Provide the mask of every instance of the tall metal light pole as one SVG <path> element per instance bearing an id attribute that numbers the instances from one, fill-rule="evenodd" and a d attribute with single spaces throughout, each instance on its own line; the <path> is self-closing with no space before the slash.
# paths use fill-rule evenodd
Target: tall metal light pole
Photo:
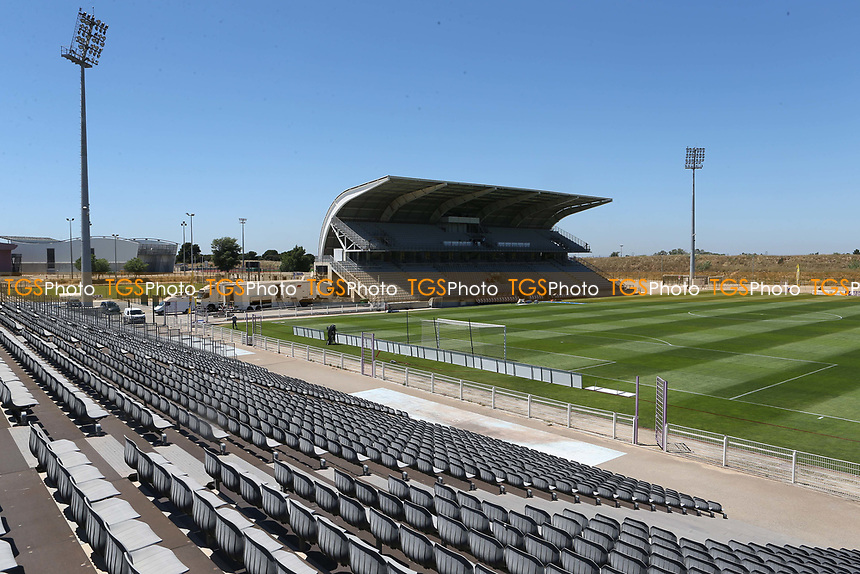
<path id="1" fill-rule="evenodd" d="M 118 234 L 111 234 L 114 239 L 115 254 L 114 269 L 115 280 L 117 279 L 118 269 L 117 245 Z"/>
<path id="2" fill-rule="evenodd" d="M 242 240 L 242 267 L 243 273 L 247 271 L 245 264 L 245 251 L 244 234 L 245 224 L 248 218 L 238 218 L 242 228 L 242 232 L 241 236 Z"/>
<path id="3" fill-rule="evenodd" d="M 190 232 L 191 250 L 191 254 L 190 258 L 191 262 L 191 271 L 192 277 L 191 282 L 194 283 L 194 255 L 193 248 L 194 244 L 193 239 L 193 218 L 195 214 L 193 213 L 186 212 L 186 214 L 190 219 Z"/>
<path id="4" fill-rule="evenodd" d="M 71 277 L 73 280 L 74 274 L 74 262 L 73 258 L 72 235 L 72 223 L 76 218 L 65 218 L 69 222 L 69 226 L 70 232 L 69 231 L 70 254 L 70 269 Z"/>
<path id="5" fill-rule="evenodd" d="M 693 284 L 695 272 L 695 170 L 702 168 L 705 152 L 705 148 L 696 148 L 686 147 L 686 158 L 685 169 L 692 169 L 692 212 L 690 265 L 689 276 L 689 285 Z"/>
<path id="6" fill-rule="evenodd" d="M 108 26 L 88 13 L 79 10 L 70 48 L 61 48 L 61 56 L 80 66 L 81 100 L 81 186 L 82 292 L 82 301 L 85 306 L 92 306 L 92 296 L 87 294 L 92 284 L 92 273 L 89 204 L 87 149 L 85 77 L 85 69 L 97 65 L 105 43 L 105 36 Z"/>
<path id="7" fill-rule="evenodd" d="M 187 271 L 186 260 L 187 251 L 185 248 L 186 240 L 185 229 L 187 225 L 185 221 L 182 221 L 181 225 L 183 234 L 182 246 L 183 254 L 183 271 Z"/>

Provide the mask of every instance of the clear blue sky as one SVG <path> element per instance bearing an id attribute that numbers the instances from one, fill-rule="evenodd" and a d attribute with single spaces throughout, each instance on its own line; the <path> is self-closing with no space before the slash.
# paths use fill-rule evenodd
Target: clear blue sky
<path id="1" fill-rule="evenodd" d="M 194 211 L 194 239 L 207 253 L 213 237 L 240 236 L 238 217 L 247 217 L 246 249 L 287 249 L 298 243 L 315 253 L 321 220 L 334 197 L 345 189 L 387 174 L 552 190 L 613 198 L 613 203 L 564 219 L 560 225 L 606 256 L 623 242 L 625 255 L 689 247 L 691 171 L 684 169 L 685 146 L 706 146 L 705 168 L 697 173 L 697 247 L 711 251 L 776 253 L 845 252 L 860 248 L 858 229 L 860 179 L 858 95 L 860 91 L 860 2 L 795 2 L 522 1 L 356 2 L 114 0 L 95 4 L 95 15 L 110 24 L 101 64 L 87 73 L 90 187 L 94 234 L 181 239 L 185 211 Z M 0 234 L 68 236 L 67 216 L 79 218 L 79 69 L 60 57 L 60 47 L 69 45 L 79 3 L 56 0 L 5 3 L 0 28 L 4 57 L 0 107 L 3 134 L 0 143 Z"/>

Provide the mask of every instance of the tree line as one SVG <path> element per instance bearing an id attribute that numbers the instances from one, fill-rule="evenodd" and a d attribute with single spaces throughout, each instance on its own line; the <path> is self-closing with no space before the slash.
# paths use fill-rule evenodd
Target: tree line
<path id="1" fill-rule="evenodd" d="M 222 237 L 213 240 L 211 244 L 211 254 L 202 255 L 199 245 L 186 242 L 180 247 L 176 259 L 177 264 L 190 264 L 193 256 L 194 262 L 207 261 L 222 272 L 230 271 L 242 262 L 241 248 L 237 239 L 232 237 Z M 279 271 L 284 272 L 306 272 L 312 270 L 315 256 L 306 252 L 304 247 L 296 245 L 292 250 L 279 253 L 276 249 L 268 249 L 261 255 L 253 251 L 248 251 L 245 255 L 245 262 L 259 260 L 280 262 Z"/>

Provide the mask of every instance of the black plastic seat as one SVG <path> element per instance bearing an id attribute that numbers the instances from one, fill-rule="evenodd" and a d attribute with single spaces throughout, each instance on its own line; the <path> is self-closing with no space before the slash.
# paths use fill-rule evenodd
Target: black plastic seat
<path id="1" fill-rule="evenodd" d="M 436 571 L 440 574 L 474 574 L 474 565 L 464 557 L 448 549 L 438 545 L 434 545 L 434 551 L 436 567 Z"/>
<path id="2" fill-rule="evenodd" d="M 426 567 L 431 568 L 435 567 L 435 555 L 433 549 L 433 544 L 427 537 L 420 533 L 405 526 L 400 526 L 400 547 L 403 553 L 412 561 Z"/>
<path id="3" fill-rule="evenodd" d="M 544 565 L 536 558 L 527 553 L 512 547 L 505 547 L 504 552 L 505 564 L 510 574 L 544 574 Z"/>

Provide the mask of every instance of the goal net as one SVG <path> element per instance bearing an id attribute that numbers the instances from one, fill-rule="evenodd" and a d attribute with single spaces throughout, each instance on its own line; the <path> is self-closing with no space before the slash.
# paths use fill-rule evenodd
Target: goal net
<path id="1" fill-rule="evenodd" d="M 506 326 L 501 324 L 493 324 L 437 318 L 422 320 L 422 346 L 446 350 L 458 351 L 471 354 L 506 359 Z"/>

